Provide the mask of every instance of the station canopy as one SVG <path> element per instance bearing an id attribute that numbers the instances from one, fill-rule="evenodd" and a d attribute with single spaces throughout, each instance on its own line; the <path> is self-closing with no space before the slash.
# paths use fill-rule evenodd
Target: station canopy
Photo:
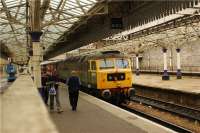
<path id="1" fill-rule="evenodd" d="M 41 28 L 43 33 L 41 37 L 41 45 L 44 50 L 48 49 L 48 47 L 54 43 L 62 34 L 70 29 L 74 23 L 78 22 L 81 17 L 88 16 L 88 12 L 91 8 L 97 4 L 97 0 L 41 0 L 41 20 L 42 20 L 41 24 Z M 29 9 L 31 4 L 30 0 L 1 0 L 0 5 L 0 45 L 3 44 L 7 46 L 14 55 L 13 56 L 21 60 L 26 60 L 26 57 L 28 57 L 28 52 L 30 48 L 30 36 L 29 38 L 30 25 L 29 21 L 30 15 Z"/>

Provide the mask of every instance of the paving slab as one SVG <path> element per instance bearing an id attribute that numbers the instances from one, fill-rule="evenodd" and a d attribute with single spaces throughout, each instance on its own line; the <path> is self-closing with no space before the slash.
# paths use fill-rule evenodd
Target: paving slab
<path id="1" fill-rule="evenodd" d="M 30 76 L 28 75 L 20 75 L 16 80 L 10 87 L 5 90 L 3 94 L 0 94 L 0 132 L 3 133 L 58 133 L 56 128 L 49 116 L 49 114 L 38 92 L 38 91 L 34 85 L 32 80 Z"/>
<path id="2" fill-rule="evenodd" d="M 140 117 L 129 112 L 123 110 L 117 107 L 96 98 L 87 94 L 80 92 L 79 99 L 78 107 L 76 112 L 72 111 L 70 106 L 69 104 L 69 100 L 66 87 L 61 86 L 63 87 L 60 87 L 60 96 L 61 104 L 63 108 L 63 113 L 59 114 L 55 112 L 51 113 L 51 116 L 58 129 L 60 133 L 70 132 L 71 133 L 148 133 L 167 133 L 174 132 L 170 130 L 152 122 L 148 120 L 141 118 Z"/>

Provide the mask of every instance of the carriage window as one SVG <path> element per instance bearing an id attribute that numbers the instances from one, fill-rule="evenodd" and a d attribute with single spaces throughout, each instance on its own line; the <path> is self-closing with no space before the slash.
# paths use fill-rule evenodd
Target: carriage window
<path id="1" fill-rule="evenodd" d="M 129 66 L 129 64 L 127 59 L 116 59 L 116 67 L 119 68 L 128 68 Z"/>
<path id="2" fill-rule="evenodd" d="M 105 60 L 100 60 L 100 69 L 107 69 L 114 68 L 114 60 L 112 59 L 103 59 Z"/>
<path id="3" fill-rule="evenodd" d="M 91 63 L 91 68 L 92 70 L 96 70 L 96 63 L 97 62 L 93 61 Z"/>

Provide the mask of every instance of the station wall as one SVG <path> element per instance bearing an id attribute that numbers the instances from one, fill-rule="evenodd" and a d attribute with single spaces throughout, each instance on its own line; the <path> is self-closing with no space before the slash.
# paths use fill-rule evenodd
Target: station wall
<path id="1" fill-rule="evenodd" d="M 200 72 L 200 40 L 192 42 L 183 45 L 180 47 L 181 51 L 180 53 L 181 57 L 181 67 L 182 71 L 189 72 Z M 140 54 L 139 62 L 140 66 L 140 70 L 146 70 L 159 71 L 163 71 L 163 55 L 162 48 L 160 47 L 156 47 L 149 49 Z M 176 64 L 177 59 L 176 46 L 169 46 L 167 51 L 168 70 L 171 71 L 176 71 L 177 69 L 177 62 Z M 135 59 L 134 57 L 133 61 L 134 69 L 135 67 Z"/>

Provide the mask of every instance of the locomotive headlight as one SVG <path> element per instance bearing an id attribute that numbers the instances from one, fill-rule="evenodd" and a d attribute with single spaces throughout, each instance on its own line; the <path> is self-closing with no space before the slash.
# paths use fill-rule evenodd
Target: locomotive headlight
<path id="1" fill-rule="evenodd" d="M 124 79 L 124 75 L 122 75 L 121 74 L 120 79 Z"/>
<path id="2" fill-rule="evenodd" d="M 111 80 L 112 80 L 112 76 L 108 76 L 108 79 Z"/>

